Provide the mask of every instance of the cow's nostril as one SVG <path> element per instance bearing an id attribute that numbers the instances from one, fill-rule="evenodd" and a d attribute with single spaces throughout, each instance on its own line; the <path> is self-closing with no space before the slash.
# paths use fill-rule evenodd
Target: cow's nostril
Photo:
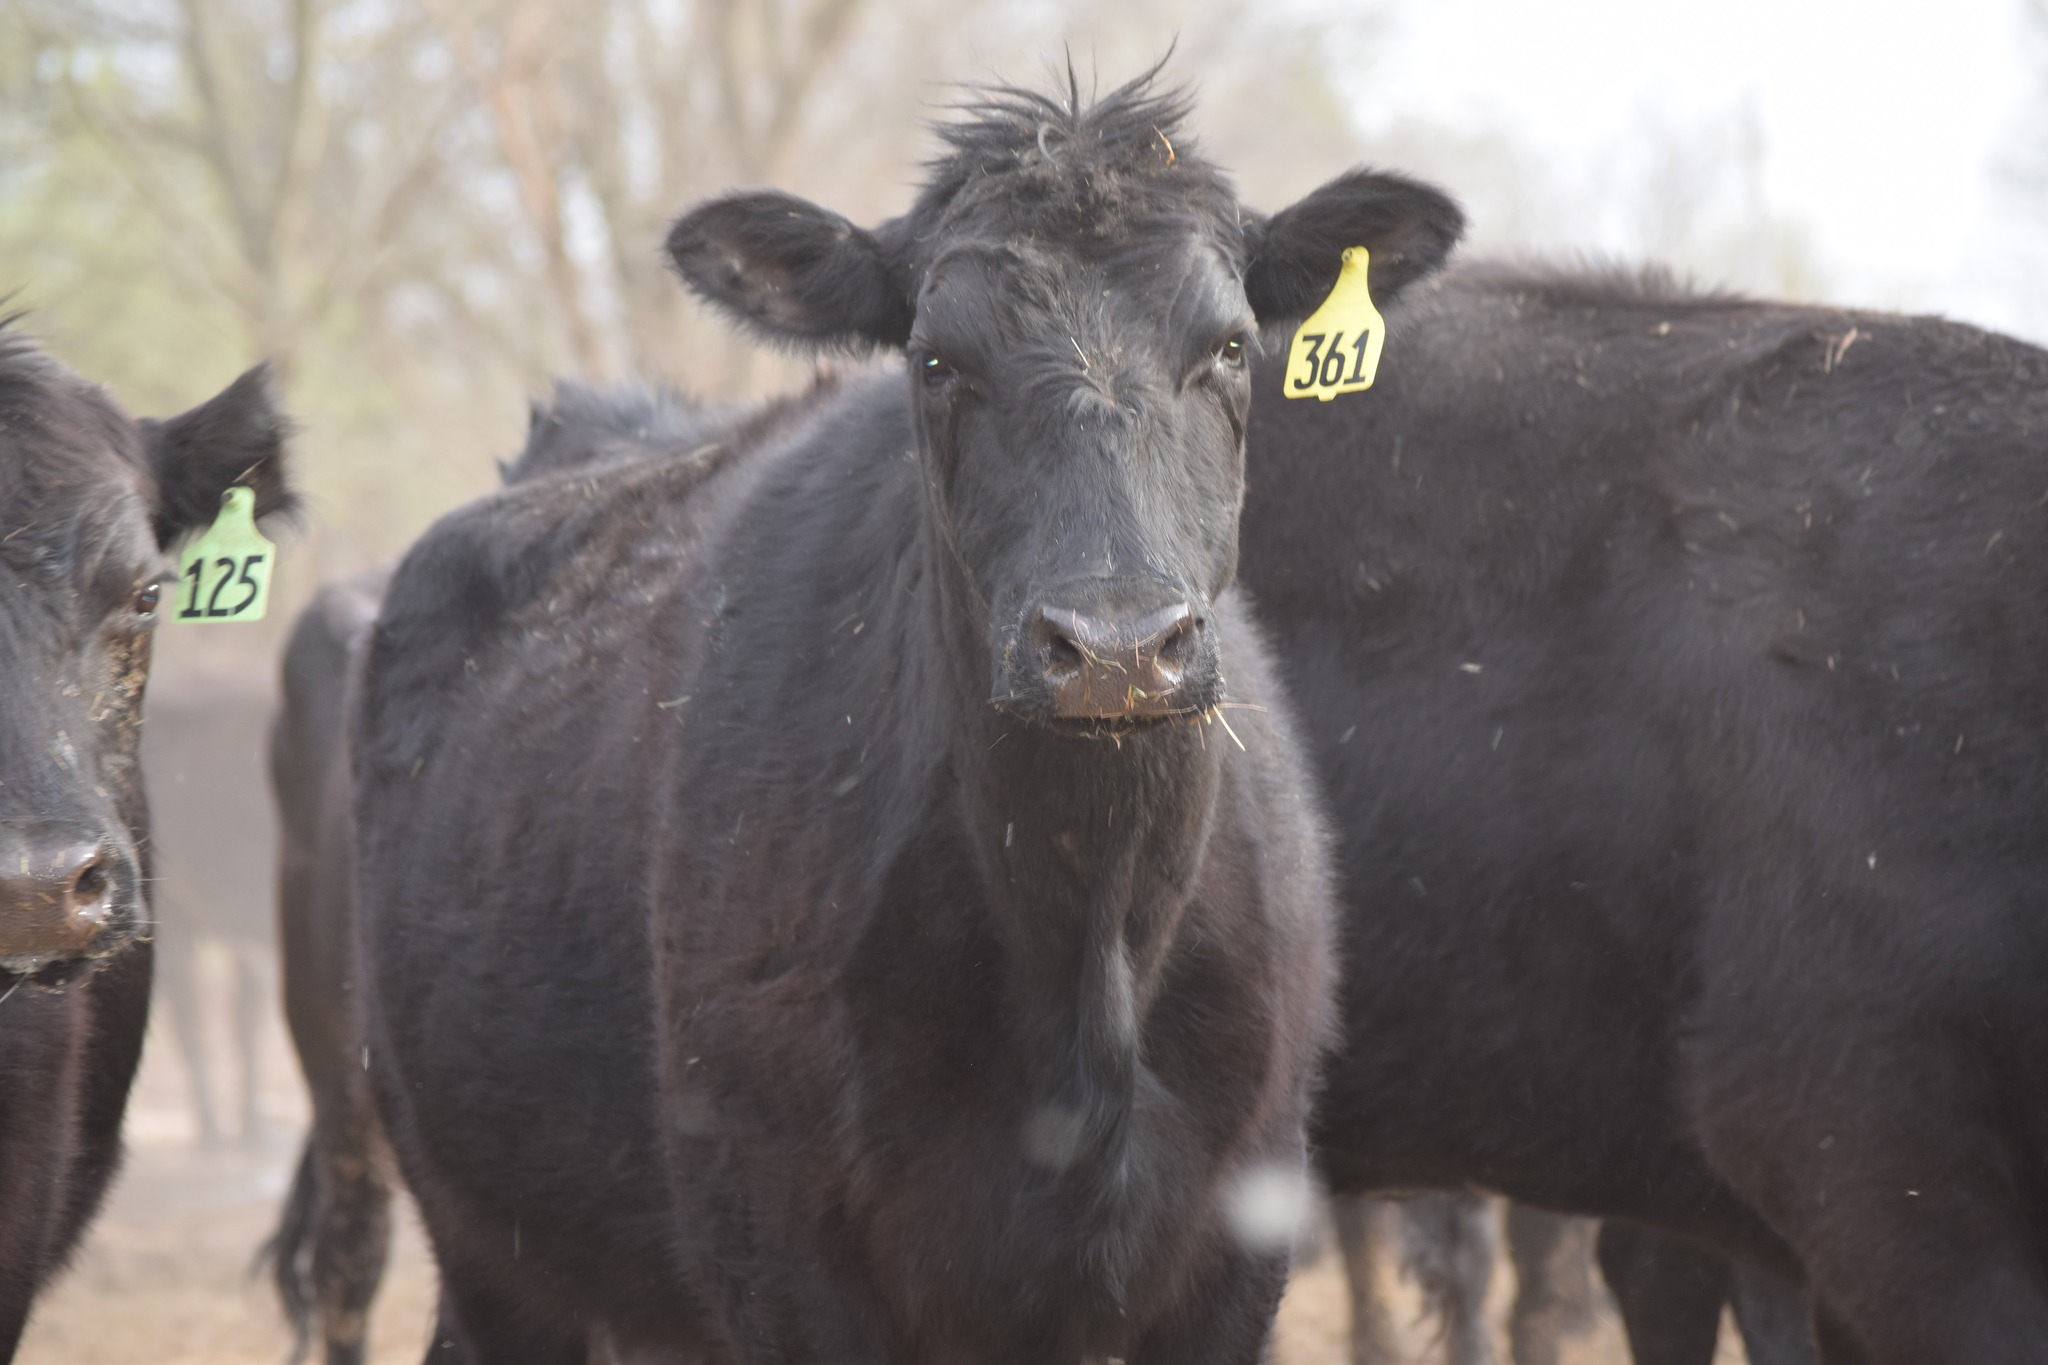
<path id="1" fill-rule="evenodd" d="M 96 952 L 126 913 L 118 901 L 133 878 L 132 866 L 117 842 L 66 826 L 0 826 L 0 957 L 17 966 L 23 961 L 62 962 Z"/>
<path id="2" fill-rule="evenodd" d="M 1193 647 L 1196 625 L 1192 618 L 1183 618 L 1170 627 L 1160 640 L 1154 652 L 1154 657 L 1158 666 L 1178 672 L 1186 666 Z"/>
<path id="3" fill-rule="evenodd" d="M 71 894 L 76 905 L 81 910 L 89 907 L 103 897 L 110 887 L 103 856 L 96 855 L 80 869 L 72 884 Z"/>
<path id="4" fill-rule="evenodd" d="M 1078 644 L 1054 631 L 1046 641 L 1047 671 L 1054 674 L 1067 675 L 1077 674 L 1085 667 L 1086 659 Z"/>
<path id="5" fill-rule="evenodd" d="M 1091 657 L 1082 640 L 1088 624 L 1074 613 L 1057 608 L 1041 608 L 1037 614 L 1033 630 L 1035 641 L 1044 650 L 1044 673 L 1055 685 L 1078 678 L 1086 669 Z"/>

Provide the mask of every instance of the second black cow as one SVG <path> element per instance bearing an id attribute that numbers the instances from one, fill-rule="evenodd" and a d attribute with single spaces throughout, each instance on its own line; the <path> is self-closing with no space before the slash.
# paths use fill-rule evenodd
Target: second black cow
<path id="1" fill-rule="evenodd" d="M 375 1108 L 363 1029 L 346 718 L 350 689 L 390 575 L 381 570 L 323 587 L 295 623 L 281 667 L 281 705 L 269 742 L 270 772 L 280 835 L 277 912 L 286 1017 L 312 1102 L 313 1122 L 276 1232 L 263 1250 L 296 1339 L 294 1359 L 303 1358 L 317 1333 L 326 1365 L 360 1365 L 367 1351 L 369 1316 L 388 1254 L 395 1169 Z M 640 388 L 600 391 L 565 381 L 546 403 L 534 403 L 526 446 L 500 470 L 506 485 L 619 459 L 704 460 L 745 424 L 774 423 L 780 406 L 749 412 L 706 408 L 665 390 Z"/>
<path id="2" fill-rule="evenodd" d="M 1829 1362 L 2001 1365 L 2048 1360 L 2048 526 L 2048 355 L 2025 344 L 1945 322 L 1692 295 L 1654 279 L 1493 269 L 1458 272 L 1393 311 L 1387 370 L 1368 402 L 1279 403 L 1271 370 L 1255 407 L 1243 561 L 1305 717 L 1339 823 L 1347 906 L 1344 1032 L 1317 1125 L 1326 1170 L 1340 1189 L 1481 1184 L 1539 1204 L 1654 1224 L 1809 1279 Z M 1697 1327 L 1710 1353 L 1718 1291 Z"/>

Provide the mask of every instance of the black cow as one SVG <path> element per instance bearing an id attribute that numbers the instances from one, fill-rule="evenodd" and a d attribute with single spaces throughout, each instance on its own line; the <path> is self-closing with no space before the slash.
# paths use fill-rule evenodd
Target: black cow
<path id="1" fill-rule="evenodd" d="M 369 1311 L 387 1258 L 395 1169 L 375 1109 L 363 1042 L 350 821 L 353 796 L 346 759 L 347 680 L 355 673 L 390 573 L 378 571 L 322 588 L 295 623 L 281 667 L 282 705 L 270 738 L 271 784 L 280 831 L 277 913 L 287 1019 L 313 1104 L 313 1123 L 275 1234 L 263 1250 L 302 1358 L 317 1328 L 328 1365 L 354 1365 L 365 1357 Z M 700 407 L 667 390 L 636 388 L 604 391 L 559 382 L 549 403 L 534 403 L 526 446 L 500 473 L 508 486 L 568 468 L 628 457 L 687 459 L 740 426 L 741 413 Z"/>
<path id="2" fill-rule="evenodd" d="M 1304 1186 L 1304 1126 L 1330 968 L 1320 830 L 1265 652 L 1232 587 L 1254 332 L 1303 316 L 1332 286 L 1344 246 L 1366 244 L 1384 297 L 1431 270 L 1458 235 L 1459 213 L 1441 194 L 1398 177 L 1352 173 L 1271 219 L 1246 211 L 1180 130 L 1184 102 L 1139 80 L 1088 106 L 1007 89 L 984 92 L 944 133 L 947 149 L 909 214 L 870 232 L 781 193 L 730 196 L 682 218 L 668 245 L 685 278 L 736 317 L 791 344 L 900 347 L 910 364 L 813 393 L 775 423 L 691 459 L 629 460 L 533 480 L 444 519 L 407 557 L 389 591 L 367 655 L 353 741 L 373 1082 L 445 1277 L 440 1340 L 458 1360 L 584 1361 L 590 1338 L 734 1361 L 1253 1362 L 1262 1355 Z"/>
<path id="3" fill-rule="evenodd" d="M 371 1100 L 360 1022 L 345 728 L 347 685 L 377 610 L 387 574 L 379 572 L 321 588 L 294 624 L 281 666 L 281 703 L 269 740 L 270 778 L 278 816 L 277 926 L 285 1016 L 312 1102 L 313 1123 L 276 1233 L 263 1250 L 296 1338 L 295 1360 L 304 1356 L 316 1313 L 329 1365 L 355 1365 L 364 1358 L 368 1311 L 383 1270 L 389 1244 L 392 1161 Z"/>
<path id="4" fill-rule="evenodd" d="M 1650 278 L 1493 269 L 1466 271 L 1410 298 L 1391 318 L 1386 370 L 1368 402 L 1278 403 L 1278 368 L 1261 371 L 1242 556 L 1334 799 L 1346 880 L 1344 1046 L 1330 1073 L 1317 1136 L 1337 1189 L 1480 1184 L 1538 1204 L 1639 1221 L 1809 1279 L 1828 1361 L 2000 1364 L 2048 1359 L 2048 909 L 2048 354 L 1948 322 L 1695 296 Z"/>
<path id="5" fill-rule="evenodd" d="M 208 403 L 166 422 L 135 422 L 104 391 L 78 378 L 0 322 L 0 1361 L 12 1358 L 35 1294 L 72 1251 L 118 1163 L 120 1122 L 144 1035 L 151 967 L 145 895 L 148 822 L 136 760 L 152 634 L 175 571 L 169 552 L 182 535 L 211 521 L 231 483 L 251 485 L 262 512 L 283 506 L 283 421 L 272 405 L 262 371 L 252 371 Z"/>

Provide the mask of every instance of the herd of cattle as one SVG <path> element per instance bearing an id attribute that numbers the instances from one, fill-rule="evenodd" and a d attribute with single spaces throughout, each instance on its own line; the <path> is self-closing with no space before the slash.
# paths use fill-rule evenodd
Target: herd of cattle
<path id="1" fill-rule="evenodd" d="M 1447 196 L 1403 176 L 1353 171 L 1277 214 L 1253 213 L 1180 132 L 1185 100 L 1142 79 L 1093 103 L 999 88 L 957 118 L 910 212 L 868 230 L 781 192 L 729 194 L 681 217 L 666 250 L 687 285 L 754 334 L 791 348 L 900 354 L 755 408 L 560 385 L 497 491 L 441 519 L 389 575 L 327 588 L 296 625 L 273 746 L 287 1008 L 316 1119 L 272 1253 L 287 1302 L 336 1362 L 360 1361 L 398 1179 L 419 1201 L 442 1282 L 431 1361 L 696 1365 L 1251 1365 L 1264 1357 L 1306 1193 L 1493 1189 L 1532 1207 L 1603 1218 L 1598 1257 L 1642 1365 L 1707 1365 L 1731 1303 L 1756 1363 L 2008 1365 L 2048 1358 L 2048 353 L 1958 324 L 1692 293 L 1656 276 L 1445 263 L 1463 223 Z M 172 550 L 241 485 L 266 516 L 289 510 L 285 427 L 259 370 L 182 417 L 136 422 L 10 329 L 0 346 L 0 1360 L 111 1180 L 151 984 L 150 835 L 137 761 L 152 630 L 171 599 Z M 1378 386 L 1331 402 L 1284 402 L 1280 356 L 1359 246 L 1389 332 Z"/>

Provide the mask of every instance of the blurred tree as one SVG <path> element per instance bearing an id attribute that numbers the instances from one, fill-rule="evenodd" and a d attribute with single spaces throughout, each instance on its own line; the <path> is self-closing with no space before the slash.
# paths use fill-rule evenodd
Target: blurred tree
<path id="1" fill-rule="evenodd" d="M 428 375 L 445 388 L 474 387 L 476 347 L 452 347 L 431 367 L 398 342 L 406 295 L 428 287 L 456 315 L 466 300 L 456 262 L 488 234 L 459 215 L 453 232 L 438 210 L 467 187 L 455 173 L 465 111 L 434 70 L 425 17 L 363 0 L 0 0 L 0 12 L 28 78 L 9 81 L 1 124 L 30 127 L 29 155 L 0 212 L 0 291 L 18 290 L 54 348 L 145 411 L 185 406 L 259 356 L 279 367 L 292 410 L 309 421 L 301 460 L 319 512 L 338 510 L 366 534 L 369 557 L 383 557 L 423 523 L 422 511 L 477 481 L 477 464 L 427 460 L 387 434 L 401 412 L 416 410 Z M 230 649 L 260 650 L 275 628 L 216 642 Z M 323 553 L 330 571 L 355 567 L 361 556 Z M 287 611 L 304 582 L 279 603 Z"/>
<path id="2" fill-rule="evenodd" d="M 17 290 L 56 349 L 148 411 L 188 403 L 259 354 L 277 362 L 302 420 L 321 577 L 391 555 L 440 507 L 487 484 L 490 458 L 517 443 L 523 403 L 554 375 L 667 378 L 697 392 L 740 397 L 797 382 L 808 363 L 763 354 L 689 300 L 666 272 L 660 248 L 667 221 L 690 201 L 733 185 L 775 181 L 867 222 L 906 206 L 931 117 L 971 95 L 958 82 L 999 78 L 1038 85 L 1066 50 L 1088 86 L 1120 81 L 1178 45 L 1171 75 L 1200 82 L 1197 126 L 1211 155 L 1242 172 L 1250 201 L 1277 207 L 1357 159 L 1363 148 L 1332 74 L 1365 61 L 1382 10 L 1328 0 L 889 0 L 0 0 L 0 294 Z"/>
<path id="3" fill-rule="evenodd" d="M 2048 0 L 2021 0 L 2021 23 L 2034 77 L 2024 121 L 2005 160 L 2005 174 L 2009 184 L 2033 203 L 2038 212 L 2048 213 Z"/>
<path id="4" fill-rule="evenodd" d="M 1751 98 L 1718 117 L 1687 128 L 1649 119 L 1641 129 L 1634 156 L 1617 156 L 1615 163 L 1624 179 L 1620 189 L 1622 242 L 1631 255 L 1667 265 L 1704 286 L 1772 297 L 1812 300 L 1826 297 L 1828 285 L 1814 246 L 1803 226 L 1772 210 L 1763 186 L 1766 146 L 1760 113 Z"/>
<path id="5" fill-rule="evenodd" d="M 76 147 L 92 145 L 120 183 L 96 179 L 89 192 L 121 207 L 124 232 L 146 229 L 160 238 L 159 266 L 178 275 L 189 293 L 223 307 L 243 330 L 246 346 L 290 373 L 306 344 L 407 271 L 407 229 L 444 184 L 434 138 L 453 112 L 450 93 L 404 54 L 417 53 L 423 24 L 397 7 L 319 0 L 181 0 L 113 5 L 96 0 L 12 0 L 50 103 L 46 116 Z"/>
<path id="6" fill-rule="evenodd" d="M 2048 0 L 2022 0 L 2020 17 L 2023 43 L 2032 73 L 2031 85 L 1999 166 L 2005 197 L 2015 213 L 2005 226 L 2004 245 L 2013 258 L 2003 272 L 2025 332 L 2038 338 L 2048 334 L 2048 255 L 2048 153 Z"/>
<path id="7" fill-rule="evenodd" d="M 867 73 L 848 60 L 869 0 L 789 0 L 743 5 L 734 0 L 686 0 L 678 5 L 622 0 L 576 9 L 540 0 L 430 0 L 427 6 L 453 59 L 456 82 L 487 115 L 495 157 L 515 191 L 520 231 L 538 264 L 520 297 L 541 301 L 560 338 L 547 366 L 599 377 L 660 373 L 666 356 L 690 354 L 695 384 L 725 389 L 737 379 L 742 353 L 701 332 L 663 271 L 659 248 L 666 222 L 689 200 L 732 183 L 759 182 L 782 174 L 821 105 L 845 107 Z"/>

